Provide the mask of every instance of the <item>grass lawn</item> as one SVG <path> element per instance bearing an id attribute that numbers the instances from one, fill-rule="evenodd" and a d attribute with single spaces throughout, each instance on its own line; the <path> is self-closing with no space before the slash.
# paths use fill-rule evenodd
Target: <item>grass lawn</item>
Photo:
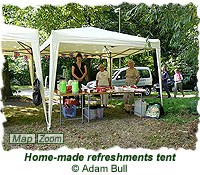
<path id="1" fill-rule="evenodd" d="M 4 107 L 3 111 L 8 121 L 4 123 L 4 137 L 3 146 L 6 151 L 15 148 L 21 148 L 35 150 L 49 150 L 56 149 L 63 146 L 66 146 L 70 148 L 83 148 L 97 150 L 110 148 L 117 145 L 123 148 L 139 148 L 158 149 L 162 147 L 172 148 L 176 149 L 180 148 L 196 150 L 196 141 L 197 143 L 196 133 L 198 129 L 199 117 L 197 110 L 198 97 L 193 97 L 191 98 L 172 98 L 168 99 L 164 98 L 164 107 L 165 115 L 158 119 L 140 118 L 132 114 L 126 113 L 123 109 L 123 101 L 119 99 L 110 100 L 108 107 L 104 111 L 104 118 L 100 120 L 92 120 L 89 125 L 86 121 L 82 125 L 81 120 L 67 121 L 63 122 L 62 127 L 60 129 L 59 114 L 59 105 L 53 105 L 52 127 L 49 133 L 64 133 L 64 144 L 9 144 L 9 133 L 46 133 L 46 125 L 42 106 L 35 107 L 35 105 L 11 107 Z M 160 102 L 160 100 L 156 98 L 152 99 L 146 98 L 147 103 Z M 80 117 L 81 115 L 80 108 L 76 114 Z"/>
<path id="2" fill-rule="evenodd" d="M 198 95 L 198 91 L 184 91 L 184 95 Z M 157 97 L 158 95 L 158 93 L 156 92 L 150 92 L 152 93 L 148 96 L 142 96 L 145 98 Z M 119 98 L 123 96 L 120 94 L 116 94 L 111 96 L 113 96 L 113 98 Z M 167 93 L 165 92 L 161 93 L 164 95 L 162 96 L 167 96 Z M 172 93 L 171 91 L 170 94 L 173 98 L 174 94 L 173 91 Z M 183 95 L 179 92 L 178 91 L 177 95 L 181 95 L 181 96 Z"/>
<path id="3" fill-rule="evenodd" d="M 29 85 L 24 86 L 26 85 L 22 86 L 19 86 L 15 85 L 10 87 L 13 88 L 17 90 L 29 89 L 33 88 L 31 87 L 33 86 Z"/>
<path id="4" fill-rule="evenodd" d="M 196 95 L 198 94 L 198 91 L 184 91 L 184 95 L 193 95 L 191 94 Z M 152 96 L 153 97 L 157 96 L 159 94 L 156 92 L 151 92 L 150 97 Z M 174 95 L 174 92 L 170 92 L 170 94 L 173 98 Z M 165 92 L 163 92 L 163 96 L 167 96 L 167 93 Z M 182 95 L 179 91 L 177 95 L 181 95 L 182 97 Z"/>

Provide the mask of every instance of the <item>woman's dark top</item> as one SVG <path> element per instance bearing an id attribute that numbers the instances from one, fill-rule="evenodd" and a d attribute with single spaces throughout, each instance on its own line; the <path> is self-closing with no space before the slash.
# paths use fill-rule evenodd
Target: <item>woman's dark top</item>
<path id="1" fill-rule="evenodd" d="M 74 66 L 75 67 L 74 73 L 78 78 L 81 78 L 85 72 L 85 69 L 84 67 L 86 64 L 85 63 L 81 63 L 81 68 L 80 68 L 82 72 L 82 73 L 80 71 L 76 63 L 73 63 L 72 66 Z M 83 73 L 83 74 L 82 73 Z"/>

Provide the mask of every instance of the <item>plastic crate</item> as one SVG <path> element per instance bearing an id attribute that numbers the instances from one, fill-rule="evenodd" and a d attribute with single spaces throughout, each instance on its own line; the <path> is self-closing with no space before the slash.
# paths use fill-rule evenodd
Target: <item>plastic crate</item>
<path id="1" fill-rule="evenodd" d="M 69 107 L 71 108 L 65 108 L 63 105 L 63 111 L 64 117 L 67 117 L 65 118 L 70 117 L 76 117 L 76 111 L 77 107 L 74 105 L 72 106 Z"/>
<path id="2" fill-rule="evenodd" d="M 92 119 L 96 119 L 97 113 L 97 109 L 95 108 L 96 109 L 91 109 L 90 107 L 89 113 L 90 111 L 89 115 L 90 113 L 90 119 L 89 117 L 90 121 Z M 88 108 L 84 108 L 85 110 L 84 109 L 85 113 L 85 114 L 88 118 Z"/>
<path id="3" fill-rule="evenodd" d="M 141 107 L 141 103 L 140 100 L 136 100 L 135 102 L 134 113 L 135 115 L 139 116 L 143 115 L 141 116 L 145 116 L 146 110 L 147 105 L 145 101 L 142 100 L 142 105 Z M 142 107 L 142 109 L 140 108 Z"/>
<path id="4" fill-rule="evenodd" d="M 97 119 L 102 119 L 103 117 L 104 108 L 97 108 Z"/>

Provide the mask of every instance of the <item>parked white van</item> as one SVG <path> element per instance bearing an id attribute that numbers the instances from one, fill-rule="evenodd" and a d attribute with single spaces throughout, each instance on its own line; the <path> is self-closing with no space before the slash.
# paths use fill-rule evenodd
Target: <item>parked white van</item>
<path id="1" fill-rule="evenodd" d="M 134 67 L 137 69 L 140 76 L 140 79 L 137 85 L 138 87 L 143 88 L 146 90 L 145 95 L 150 95 L 152 86 L 152 75 L 150 69 L 147 67 Z M 128 69 L 128 67 L 123 67 L 125 68 L 113 69 L 112 80 L 112 86 L 123 86 L 125 85 L 126 73 L 126 69 Z M 95 80 L 93 81 L 88 82 L 87 86 L 92 87 L 96 87 L 96 82 Z"/>

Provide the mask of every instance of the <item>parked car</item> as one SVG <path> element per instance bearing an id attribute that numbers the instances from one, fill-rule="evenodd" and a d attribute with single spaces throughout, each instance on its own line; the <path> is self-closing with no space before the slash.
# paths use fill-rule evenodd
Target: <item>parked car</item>
<path id="1" fill-rule="evenodd" d="M 174 88 L 173 90 L 174 86 L 174 77 L 172 76 L 171 75 L 168 79 L 167 86 L 168 84 L 168 88 L 170 92 L 173 92 Z M 157 91 L 158 93 L 160 86 L 159 88 L 159 83 L 155 83 L 153 86 L 153 91 Z M 164 90 L 164 89 L 163 88 L 163 90 Z"/>
<path id="2" fill-rule="evenodd" d="M 140 76 L 140 80 L 137 85 L 138 87 L 143 88 L 146 90 L 145 95 L 150 95 L 152 86 L 152 75 L 150 69 L 147 67 L 134 67 L 137 69 Z M 126 74 L 126 70 L 129 68 L 127 67 L 123 67 L 125 68 L 113 69 L 112 78 L 112 86 L 124 86 L 125 84 Z M 95 80 L 87 83 L 87 86 L 92 87 L 96 87 L 96 82 Z"/>
<path id="3" fill-rule="evenodd" d="M 189 90 L 198 91 L 197 84 L 197 79 L 196 75 L 191 75 L 193 76 L 187 75 L 183 75 L 183 90 Z M 172 76 L 170 76 L 168 80 L 168 83 L 167 84 L 170 92 L 173 92 L 174 90 L 174 77 Z M 155 83 L 157 84 L 154 84 L 153 89 L 157 91 L 159 90 L 159 83 Z"/>
<path id="4" fill-rule="evenodd" d="M 183 89 L 185 90 L 189 90 L 198 91 L 197 84 L 197 79 L 196 75 L 191 76 L 187 75 L 183 75 Z"/>

